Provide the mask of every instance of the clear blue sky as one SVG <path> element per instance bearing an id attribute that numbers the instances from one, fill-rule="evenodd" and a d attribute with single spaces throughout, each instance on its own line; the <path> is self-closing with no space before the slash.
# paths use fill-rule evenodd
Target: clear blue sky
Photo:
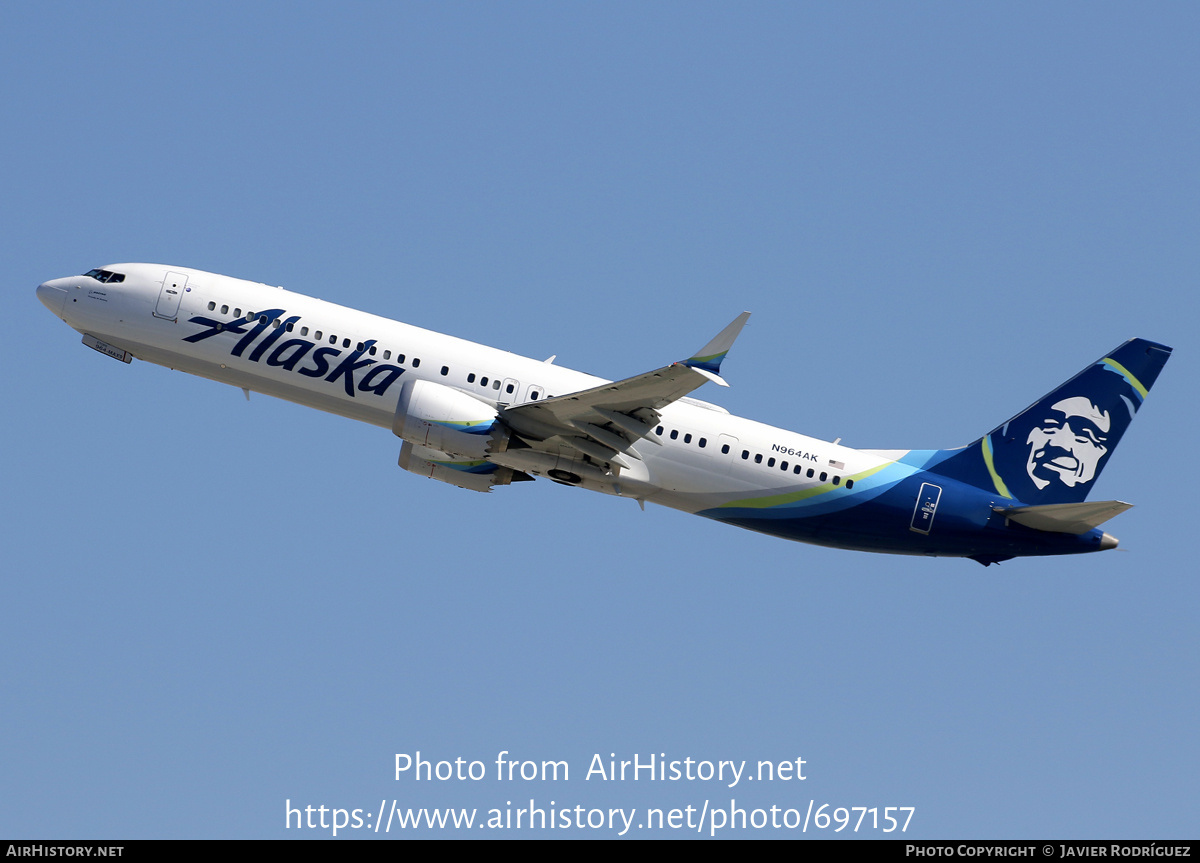
<path id="1" fill-rule="evenodd" d="M 8 3 L 0 65 L 0 222 L 8 316 L 2 517 L 0 835 L 48 837 L 284 837 L 284 803 L 377 810 L 382 799 L 418 806 L 660 806 L 917 806 L 910 837 L 1195 837 L 1198 797 L 1197 462 L 1178 448 L 1200 424 L 1196 345 L 1200 256 L 1200 15 L 1193 4 L 305 4 Z M 698 392 L 739 414 L 856 447 L 947 447 L 967 443 L 1130 336 L 1173 344 L 1175 354 L 1094 493 L 1138 504 L 1110 525 L 1123 550 L 1074 558 L 1013 561 L 999 567 L 818 549 L 538 481 L 476 496 L 396 468 L 399 441 L 385 431 L 138 362 L 126 367 L 90 351 L 34 299 L 37 282 L 128 260 L 165 262 L 255 279 L 616 379 L 689 355 L 743 308 L 755 313 L 722 370 L 732 389 Z M 806 760 L 804 783 L 607 782 L 583 779 L 591 756 Z M 568 760 L 568 783 L 394 782 L 393 755 L 418 751 L 430 758 Z"/>

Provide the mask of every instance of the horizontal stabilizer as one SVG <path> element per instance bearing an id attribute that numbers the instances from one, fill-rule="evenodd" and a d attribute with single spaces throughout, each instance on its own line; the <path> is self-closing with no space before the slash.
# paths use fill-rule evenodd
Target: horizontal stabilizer
<path id="1" fill-rule="evenodd" d="M 1015 507 L 996 507 L 994 511 L 1021 525 L 1043 531 L 1081 535 L 1086 533 L 1134 506 L 1120 501 L 1085 502 Z"/>

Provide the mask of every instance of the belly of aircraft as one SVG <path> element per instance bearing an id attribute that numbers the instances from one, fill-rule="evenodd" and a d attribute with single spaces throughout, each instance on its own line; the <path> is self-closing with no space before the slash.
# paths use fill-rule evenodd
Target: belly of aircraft
<path id="1" fill-rule="evenodd" d="M 697 514 L 739 527 L 795 541 L 845 549 L 911 555 L 967 557 L 996 561 L 1020 556 L 1069 554 L 1100 550 L 1098 530 L 1081 536 L 1037 530 L 1010 523 L 992 511 L 991 500 L 979 491 L 921 473 L 873 497 L 857 502 L 850 496 L 836 509 L 784 505 L 759 509 L 716 507 L 698 510 Z M 935 502 L 929 488 L 937 483 L 938 494 Z"/>

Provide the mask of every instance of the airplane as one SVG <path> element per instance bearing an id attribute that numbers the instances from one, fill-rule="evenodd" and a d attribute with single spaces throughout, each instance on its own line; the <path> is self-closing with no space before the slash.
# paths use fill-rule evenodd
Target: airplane
<path id="1" fill-rule="evenodd" d="M 688 395 L 707 382 L 725 386 L 720 365 L 750 315 L 743 312 L 691 357 L 615 382 L 522 356 L 259 283 L 177 266 L 132 263 L 115 264 L 39 284 L 36 295 L 49 310 L 83 335 L 82 343 L 118 361 L 144 360 L 253 391 L 388 428 L 401 440 L 398 466 L 416 474 L 478 492 L 537 478 L 677 509 L 769 535 L 825 546 L 873 552 L 969 558 L 986 566 L 1019 557 L 1084 553 L 1116 548 L 1119 541 L 1099 526 L 1132 505 L 1118 501 L 1086 501 L 1094 482 L 1170 356 L 1172 348 L 1138 338 L 1127 341 L 1018 414 L 964 448 L 928 450 L 852 449 L 746 419 Z"/>

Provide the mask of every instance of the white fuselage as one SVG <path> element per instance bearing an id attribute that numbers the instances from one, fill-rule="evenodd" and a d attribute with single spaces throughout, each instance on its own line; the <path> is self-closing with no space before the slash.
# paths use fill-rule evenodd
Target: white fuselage
<path id="1" fill-rule="evenodd" d="M 267 394 L 383 427 L 392 427 L 400 378 L 426 380 L 461 391 L 494 406 L 516 405 L 595 387 L 604 379 L 263 284 L 186 268 L 147 264 L 120 264 L 105 269 L 125 275 L 118 285 L 81 275 L 47 282 L 38 289 L 43 302 L 75 329 L 144 360 L 256 392 Z M 633 445 L 640 460 L 613 482 L 583 482 L 586 487 L 695 512 L 744 497 L 791 493 L 806 487 L 816 488 L 890 464 L 896 454 L 857 451 L 728 414 L 722 409 L 686 397 L 663 408 L 655 442 L 643 440 Z"/>

